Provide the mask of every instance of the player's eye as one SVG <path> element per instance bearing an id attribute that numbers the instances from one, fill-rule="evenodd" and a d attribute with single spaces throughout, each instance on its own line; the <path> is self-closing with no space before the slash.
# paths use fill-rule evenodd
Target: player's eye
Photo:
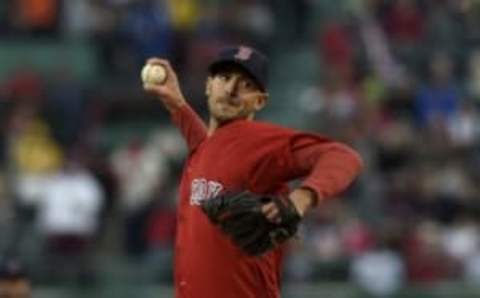
<path id="1" fill-rule="evenodd" d="M 219 74 L 218 76 L 221 80 L 226 81 L 227 81 L 232 77 L 228 74 L 224 73 L 223 74 Z"/>
<path id="2" fill-rule="evenodd" d="M 242 80 L 240 85 L 243 89 L 250 90 L 254 89 L 254 83 L 252 81 L 248 80 Z"/>

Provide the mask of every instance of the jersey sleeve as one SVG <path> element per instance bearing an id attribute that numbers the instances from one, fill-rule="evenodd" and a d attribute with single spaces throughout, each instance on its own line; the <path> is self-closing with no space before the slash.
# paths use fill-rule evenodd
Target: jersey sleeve
<path id="1" fill-rule="evenodd" d="M 314 191 L 319 199 L 324 199 L 332 197 L 345 190 L 359 174 L 363 166 L 363 163 L 358 153 L 346 145 L 323 137 L 307 134 L 296 134 L 290 140 L 289 149 L 292 174 L 298 177 L 305 177 L 301 185 Z"/>
<path id="2" fill-rule="evenodd" d="M 207 128 L 205 124 L 195 111 L 187 103 L 178 110 L 172 114 L 172 121 L 179 129 L 181 133 L 186 141 L 188 148 L 189 152 L 194 151 L 201 142 L 206 138 L 207 134 Z"/>

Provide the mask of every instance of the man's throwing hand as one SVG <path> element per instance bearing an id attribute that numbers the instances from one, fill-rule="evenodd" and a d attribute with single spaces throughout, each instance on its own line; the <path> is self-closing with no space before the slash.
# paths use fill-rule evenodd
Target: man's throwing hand
<path id="1" fill-rule="evenodd" d="M 164 59 L 156 58 L 151 58 L 147 60 L 145 65 L 143 69 L 145 70 L 148 65 L 149 67 L 155 69 L 156 66 L 161 66 L 166 73 L 164 79 L 161 83 L 154 83 L 153 81 L 145 80 L 143 78 L 147 76 L 142 73 L 143 84 L 143 89 L 147 92 L 156 96 L 161 100 L 167 109 L 171 112 L 175 111 L 186 103 L 186 102 L 180 88 L 177 76 L 175 72 L 168 61 Z"/>

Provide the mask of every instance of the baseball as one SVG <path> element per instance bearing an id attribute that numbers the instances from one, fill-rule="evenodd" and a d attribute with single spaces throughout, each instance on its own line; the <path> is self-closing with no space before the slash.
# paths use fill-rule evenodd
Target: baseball
<path id="1" fill-rule="evenodd" d="M 165 82 L 167 74 L 164 66 L 160 65 L 146 64 L 143 68 L 141 74 L 141 76 L 143 83 L 148 84 L 158 84 L 156 85 L 162 84 Z"/>

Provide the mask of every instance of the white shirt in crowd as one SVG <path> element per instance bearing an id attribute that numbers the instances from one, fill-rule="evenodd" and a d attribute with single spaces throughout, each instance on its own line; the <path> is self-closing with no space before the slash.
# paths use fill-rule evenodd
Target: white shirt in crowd
<path id="1" fill-rule="evenodd" d="M 61 172 L 46 179 L 39 204 L 38 217 L 40 230 L 48 235 L 57 234 L 65 234 L 87 236 L 93 234 L 97 228 L 99 220 L 99 213 L 101 209 L 103 201 L 103 194 L 99 184 L 89 173 L 83 170 L 76 170 L 69 172 Z"/>
<path id="2" fill-rule="evenodd" d="M 405 278 L 405 267 L 399 255 L 393 252 L 386 250 L 379 250 L 370 252 L 358 257 L 353 260 L 351 270 L 351 276 L 354 282 L 372 295 L 378 297 L 383 297 L 391 295 L 398 291 L 403 285 Z"/>

